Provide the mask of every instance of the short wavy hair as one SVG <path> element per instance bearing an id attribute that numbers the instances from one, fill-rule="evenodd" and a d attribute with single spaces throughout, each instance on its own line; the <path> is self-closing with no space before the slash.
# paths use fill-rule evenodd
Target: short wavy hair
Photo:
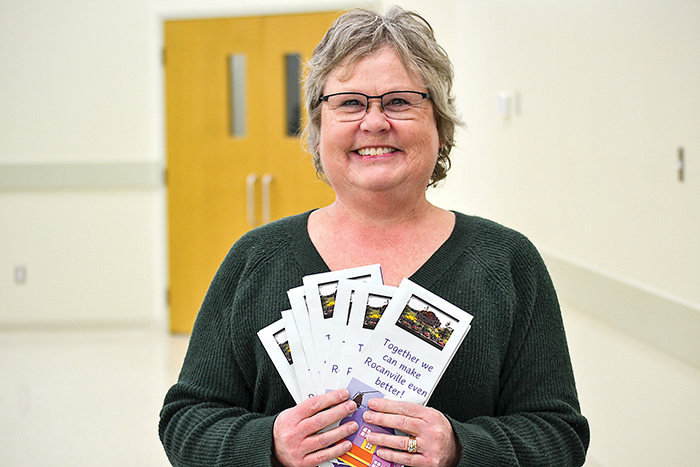
<path id="1" fill-rule="evenodd" d="M 338 66 L 347 66 L 349 73 L 360 60 L 388 46 L 395 51 L 409 72 L 422 80 L 431 96 L 440 144 L 436 165 L 431 176 L 428 186 L 434 186 L 446 176 L 451 164 L 449 155 L 454 145 L 456 128 L 461 122 L 457 114 L 452 89 L 454 73 L 452 64 L 446 52 L 436 41 L 433 30 L 429 23 L 417 13 L 393 5 L 383 15 L 364 9 L 350 10 L 337 18 L 315 49 L 311 58 L 307 63 L 307 73 L 304 84 L 306 107 L 309 117 L 304 126 L 304 137 L 308 150 L 312 154 L 317 176 L 326 181 L 318 151 L 321 127 L 321 98 L 327 77 Z"/>

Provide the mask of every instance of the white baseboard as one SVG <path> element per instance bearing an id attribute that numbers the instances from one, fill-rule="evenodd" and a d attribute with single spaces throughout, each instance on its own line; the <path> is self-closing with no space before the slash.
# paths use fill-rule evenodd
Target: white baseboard
<path id="1" fill-rule="evenodd" d="M 700 306 L 636 285 L 551 254 L 542 253 L 548 267 L 561 301 L 606 323 L 695 367 L 700 368 Z"/>

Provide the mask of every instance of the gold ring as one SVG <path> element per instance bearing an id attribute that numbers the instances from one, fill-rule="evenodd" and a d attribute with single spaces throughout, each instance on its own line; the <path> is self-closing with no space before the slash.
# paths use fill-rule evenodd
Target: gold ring
<path id="1" fill-rule="evenodd" d="M 417 453 L 418 448 L 418 444 L 416 438 L 413 436 L 409 436 L 408 439 L 408 443 L 407 452 L 413 454 Z"/>

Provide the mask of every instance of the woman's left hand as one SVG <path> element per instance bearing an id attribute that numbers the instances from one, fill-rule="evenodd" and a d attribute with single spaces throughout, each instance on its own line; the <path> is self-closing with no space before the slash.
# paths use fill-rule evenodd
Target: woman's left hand
<path id="1" fill-rule="evenodd" d="M 377 450 L 376 454 L 385 460 L 414 467 L 445 467 L 457 465 L 461 454 L 461 446 L 457 440 L 451 425 L 442 413 L 434 409 L 413 403 L 375 398 L 369 400 L 368 406 L 370 410 L 364 413 L 364 420 L 369 423 L 402 431 L 410 436 L 373 433 L 367 436 L 367 442 L 381 447 Z M 412 443 L 411 437 L 415 438 L 415 453 L 408 452 Z"/>

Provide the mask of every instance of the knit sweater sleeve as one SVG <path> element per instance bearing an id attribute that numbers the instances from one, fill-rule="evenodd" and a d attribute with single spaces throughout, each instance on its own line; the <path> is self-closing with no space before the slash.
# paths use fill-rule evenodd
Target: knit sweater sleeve
<path id="1" fill-rule="evenodd" d="M 271 465 L 273 423 L 277 414 L 294 403 L 257 337 L 257 331 L 280 318 L 279 312 L 290 307 L 284 292 L 290 288 L 301 284 L 301 278 L 307 271 L 302 270 L 297 257 L 285 243 L 289 233 L 289 224 L 262 228 L 243 237 L 232 248 L 216 274 L 198 314 L 178 381 L 167 393 L 161 413 L 159 434 L 169 460 L 174 466 L 262 466 Z"/>
<path id="2" fill-rule="evenodd" d="M 482 244 L 476 249 L 467 249 L 467 273 L 453 274 L 450 286 L 454 300 L 458 301 L 467 289 L 467 306 L 474 311 L 473 327 L 466 339 L 461 354 L 457 355 L 432 400 L 450 420 L 462 448 L 461 466 L 579 466 L 583 464 L 589 440 L 587 420 L 581 415 L 560 310 L 555 291 L 543 261 L 533 245 L 521 235 L 511 231 L 504 234 L 500 231 L 495 241 Z M 465 283 L 454 277 L 469 277 Z"/>

